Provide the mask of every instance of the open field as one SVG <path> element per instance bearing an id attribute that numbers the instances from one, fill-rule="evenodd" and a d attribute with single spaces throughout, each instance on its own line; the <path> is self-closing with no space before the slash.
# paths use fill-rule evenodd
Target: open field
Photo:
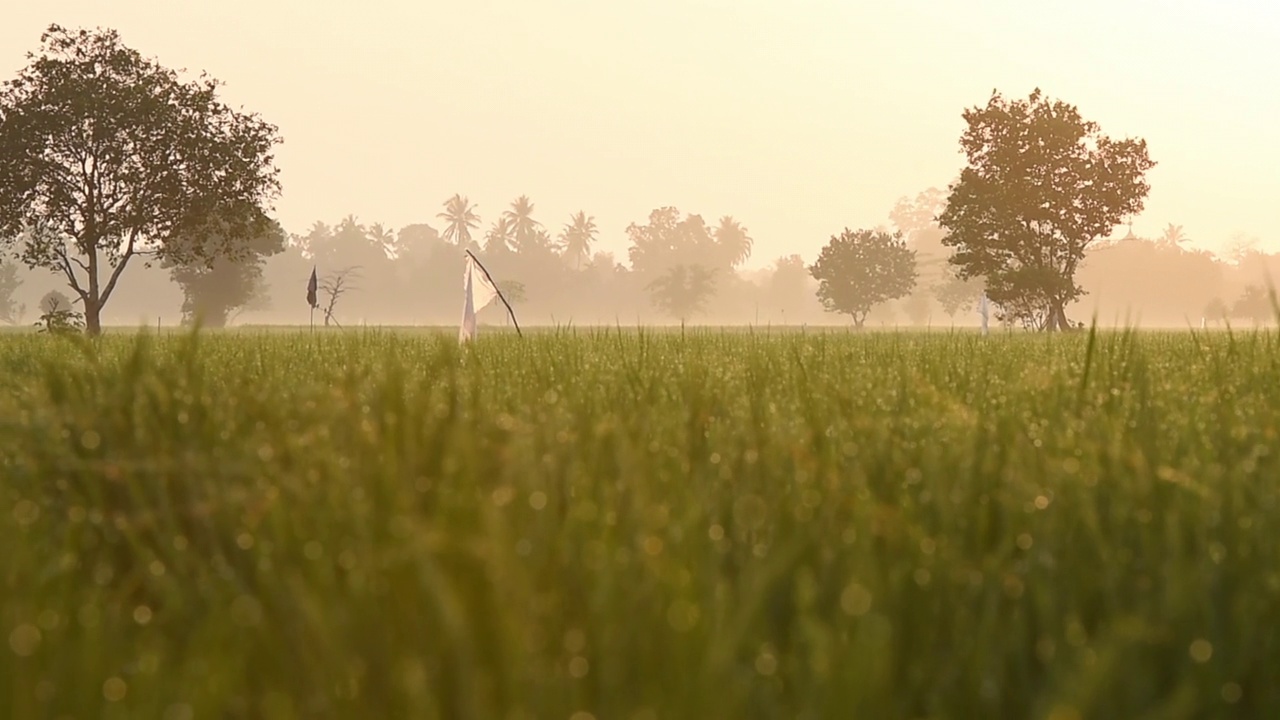
<path id="1" fill-rule="evenodd" d="M 231 333 L 108 336 L 96 344 L 24 333 L 0 341 L 0 578 L 0 715 L 9 718 L 375 717 L 380 718 L 1121 718 L 1280 717 L 1280 342 L 1274 333 L 1013 335 L 983 339 L 974 334 L 590 331 L 492 335 L 459 350 L 455 332 Z"/>

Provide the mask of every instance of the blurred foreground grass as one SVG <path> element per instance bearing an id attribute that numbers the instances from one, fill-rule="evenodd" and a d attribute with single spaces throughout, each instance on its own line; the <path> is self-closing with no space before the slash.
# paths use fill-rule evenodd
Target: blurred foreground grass
<path id="1" fill-rule="evenodd" d="M 108 337 L 97 344 L 18 334 L 0 343 L 0 592 L 0 714 L 9 718 L 829 718 L 1121 718 L 1280 717 L 1280 348 L 1275 335 L 1120 334 L 980 338 L 974 335 L 579 332 L 491 336 L 462 351 L 451 334 L 353 333 Z"/>

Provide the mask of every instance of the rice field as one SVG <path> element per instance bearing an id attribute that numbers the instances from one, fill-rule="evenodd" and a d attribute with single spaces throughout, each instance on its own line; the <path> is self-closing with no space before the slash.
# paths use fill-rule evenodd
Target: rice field
<path id="1" fill-rule="evenodd" d="M 1026 334 L 587 330 L 492 334 L 461 350 L 453 333 L 369 331 L 110 335 L 97 342 L 16 333 L 0 336 L 0 715 L 7 718 L 561 718 L 568 720 L 691 718 L 1280 718 L 1280 343 L 1275 332 Z"/>

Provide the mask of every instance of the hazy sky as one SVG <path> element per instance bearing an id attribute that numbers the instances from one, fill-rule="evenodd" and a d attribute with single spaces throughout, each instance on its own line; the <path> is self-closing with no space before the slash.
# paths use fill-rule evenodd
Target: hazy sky
<path id="1" fill-rule="evenodd" d="M 1238 230 L 1280 249 L 1280 7 L 1263 0 L 969 0 L 623 0 L 185 0 L 7 0 L 0 28 L 0 77 L 17 71 L 47 25 L 115 27 L 128 44 L 170 66 L 205 71 L 227 83 L 223 96 L 279 125 L 285 141 L 278 154 L 284 187 L 278 215 L 290 232 L 347 215 L 398 227 L 435 218 L 445 197 L 459 191 L 477 202 L 485 227 L 517 194 L 530 194 L 540 219 L 555 231 L 579 208 L 597 217 L 603 246 L 625 256 L 625 225 L 663 204 L 702 214 L 710 224 L 726 213 L 745 223 L 757 244 L 751 267 L 794 252 L 810 261 L 833 232 L 885 223 L 895 198 L 949 182 L 958 171 L 962 109 L 985 102 L 992 89 L 1023 96 L 1036 87 L 1076 105 L 1109 134 L 1145 136 L 1156 161 L 1146 212 L 1134 222 L 1138 234 L 1156 234 L 1168 222 L 1182 224 L 1195 242 L 1216 251 Z"/>

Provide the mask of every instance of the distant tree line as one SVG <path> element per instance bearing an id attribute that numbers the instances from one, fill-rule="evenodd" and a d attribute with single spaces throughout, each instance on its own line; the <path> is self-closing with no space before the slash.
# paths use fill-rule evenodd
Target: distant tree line
<path id="1" fill-rule="evenodd" d="M 1274 257 L 1258 251 L 1256 239 L 1238 238 L 1226 260 L 1188 249 L 1186 233 L 1172 223 L 1157 240 L 1109 240 L 1117 226 L 1141 212 L 1149 189 L 1144 176 L 1154 165 L 1142 139 L 1112 139 L 1068 104 L 1035 92 L 1014 100 L 993 92 L 986 105 L 966 109 L 960 144 L 967 163 L 945 191 L 933 188 L 898 202 L 888 216 L 893 224 L 835 232 L 810 265 L 795 253 L 778 259 L 765 271 L 743 270 L 755 244 L 746 226 L 730 215 L 709 224 L 701 215 L 663 206 L 625 227 L 626 262 L 599 248 L 601 229 L 585 209 L 547 225 L 524 194 L 487 219 L 465 194 L 446 198 L 434 220 L 394 229 L 348 215 L 332 225 L 318 221 L 302 233 L 289 233 L 270 216 L 280 188 L 274 158 L 277 129 L 254 114 L 232 110 L 218 99 L 219 83 L 204 76 L 190 81 L 124 45 L 113 30 L 69 30 L 53 25 L 17 76 L 0 86 L 0 274 L 0 321 L 22 323 L 28 302 L 19 302 L 19 264 L 56 278 L 71 297 L 44 297 L 42 320 L 99 333 L 109 301 L 133 290 L 135 306 L 154 312 L 171 293 L 147 283 L 177 287 L 182 320 L 212 326 L 272 317 L 294 324 L 307 314 L 304 287 L 313 270 L 318 273 L 316 308 L 324 325 L 456 322 L 464 252 L 482 257 L 510 301 L 541 320 L 588 323 L 635 320 L 655 313 L 671 321 L 812 322 L 824 311 L 847 315 L 857 328 L 873 323 L 934 324 L 935 314 L 963 323 L 984 293 L 1005 325 L 1051 331 L 1078 327 L 1087 287 L 1109 301 L 1174 308 L 1187 321 L 1217 322 L 1231 316 L 1261 321 L 1272 311 L 1265 287 Z"/>

